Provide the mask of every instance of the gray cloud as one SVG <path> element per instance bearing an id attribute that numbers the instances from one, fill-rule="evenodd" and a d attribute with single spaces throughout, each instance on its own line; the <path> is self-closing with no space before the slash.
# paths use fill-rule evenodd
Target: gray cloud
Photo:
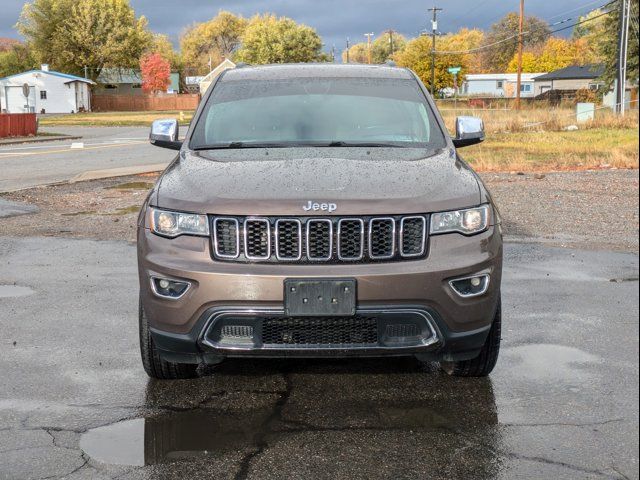
<path id="1" fill-rule="evenodd" d="M 339 52 L 343 49 L 347 36 L 353 42 L 365 41 L 364 33 L 371 32 L 378 34 L 389 27 L 409 37 L 415 36 L 426 28 L 430 28 L 428 9 L 432 4 L 423 0 L 288 0 L 218 0 L 212 1 L 190 0 L 129 0 L 138 15 L 146 15 L 152 30 L 169 35 L 176 44 L 183 29 L 194 22 L 206 20 L 216 15 L 219 10 L 227 10 L 247 16 L 265 12 L 272 12 L 280 16 L 287 16 L 315 28 L 322 37 L 328 51 L 334 44 Z M 464 27 L 485 29 L 509 11 L 517 11 L 517 0 L 439 0 L 434 3 L 445 10 L 439 14 L 439 29 L 443 32 L 452 32 Z M 527 14 L 532 14 L 552 22 L 583 13 L 599 4 L 590 0 L 563 0 L 559 2 L 550 2 L 542 0 L 528 0 L 527 5 Z M 0 0 L 0 36 L 20 38 L 13 27 L 18 19 L 24 0 Z"/>

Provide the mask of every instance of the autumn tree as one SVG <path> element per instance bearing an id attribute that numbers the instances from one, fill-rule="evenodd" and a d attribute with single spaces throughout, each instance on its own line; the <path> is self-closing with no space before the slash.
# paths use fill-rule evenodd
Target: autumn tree
<path id="1" fill-rule="evenodd" d="M 601 17 L 603 20 L 600 32 L 597 26 L 593 27 L 600 36 L 600 40 L 594 47 L 598 55 L 603 61 L 605 68 L 605 72 L 602 79 L 608 87 L 612 87 L 616 78 L 617 72 L 618 50 L 618 35 L 620 15 L 620 9 L 619 7 L 620 1 L 608 6 L 608 14 Z M 631 82 L 637 85 L 639 76 L 639 52 L 638 31 L 634 29 L 634 19 L 638 20 L 639 8 L 639 4 L 638 0 L 631 0 L 631 23 L 630 27 L 627 60 L 627 79 Z"/>
<path id="2" fill-rule="evenodd" d="M 343 63 L 368 63 L 368 48 L 367 43 L 361 42 L 351 45 L 348 50 L 348 56 L 347 53 L 347 49 L 344 50 L 341 55 Z"/>
<path id="3" fill-rule="evenodd" d="M 88 66 L 89 77 L 96 79 L 103 67 L 136 67 L 141 55 L 150 45 L 152 40 L 145 17 L 136 17 L 134 11 L 127 0 L 35 0 L 24 5 L 17 27 L 40 62 L 49 63 L 52 68 L 69 73 L 82 74 Z"/>
<path id="4" fill-rule="evenodd" d="M 431 88 L 432 40 L 430 37 L 420 36 L 409 41 L 404 50 L 398 53 L 395 57 L 398 65 L 412 69 L 429 89 Z M 464 60 L 464 55 L 460 54 L 439 54 L 435 56 L 435 86 L 434 91 L 439 91 L 445 88 L 453 87 L 453 77 L 448 71 L 448 67 L 460 66 L 461 70 L 458 75 L 459 80 L 467 73 L 468 68 Z M 449 45 L 448 35 L 436 39 L 436 51 L 444 51 Z"/>
<path id="5" fill-rule="evenodd" d="M 204 74 L 209 73 L 209 61 L 211 60 L 213 66 L 219 63 L 226 57 L 231 57 L 240 45 L 242 36 L 246 28 L 248 21 L 244 18 L 225 11 L 220 11 L 217 16 L 206 22 L 194 24 L 183 33 L 180 40 L 180 48 L 185 67 L 189 68 L 198 73 Z"/>
<path id="6" fill-rule="evenodd" d="M 492 25 L 484 40 L 484 45 L 491 45 L 491 47 L 487 48 L 482 51 L 482 67 L 484 71 L 505 72 L 510 62 L 517 50 L 519 25 L 519 15 L 513 12 L 508 14 Z M 523 23 L 523 42 L 525 47 L 532 47 L 543 43 L 550 37 L 550 30 L 548 24 L 542 20 L 534 16 L 525 16 Z"/>
<path id="7" fill-rule="evenodd" d="M 37 68 L 39 67 L 39 63 L 27 45 L 21 44 L 19 42 L 12 45 L 4 51 L 0 51 L 0 78 Z"/>
<path id="8" fill-rule="evenodd" d="M 142 87 L 144 92 L 149 93 L 157 93 L 166 91 L 170 84 L 170 76 L 171 70 L 169 61 L 164 58 L 158 53 L 148 53 L 141 58 L 140 63 L 140 69 L 142 77 Z"/>
<path id="9" fill-rule="evenodd" d="M 371 44 L 371 60 L 373 64 L 381 64 L 388 60 L 392 60 L 394 56 L 405 48 L 407 43 L 407 38 L 396 32 L 385 31 L 375 38 Z M 360 42 L 350 46 L 348 58 L 349 63 L 368 63 L 369 45 L 365 42 Z M 347 63 L 347 51 L 345 48 L 341 55 L 343 63 Z"/>
<path id="10" fill-rule="evenodd" d="M 299 24 L 290 18 L 284 17 L 279 18 L 272 14 L 265 14 L 252 17 L 242 37 L 242 44 L 235 57 L 239 61 L 256 64 L 326 61 L 327 57 L 322 51 L 322 42 L 320 37 L 314 29 L 305 25 Z"/>
<path id="11" fill-rule="evenodd" d="M 172 43 L 167 35 L 161 34 L 153 34 L 151 44 L 146 53 L 158 53 L 163 58 L 169 62 L 172 71 L 178 71 L 182 69 L 183 63 L 181 55 L 177 52 L 175 50 Z"/>
<path id="12" fill-rule="evenodd" d="M 446 35 L 437 39 L 438 45 L 438 50 L 445 52 L 472 52 L 468 53 L 460 54 L 462 59 L 460 64 L 464 69 L 470 73 L 481 73 L 483 69 L 480 55 L 473 50 L 483 45 L 484 39 L 484 31 L 477 29 L 471 29 L 463 28 L 455 33 Z"/>
<path id="13" fill-rule="evenodd" d="M 585 39 L 578 39 L 574 40 L 555 37 L 551 37 L 544 44 L 533 47 L 529 47 L 523 52 L 522 63 L 522 71 L 528 73 L 549 72 L 569 66 L 574 65 L 586 65 L 594 62 L 594 58 Z M 509 64 L 507 71 L 512 72 L 517 72 L 518 59 L 516 53 Z"/>

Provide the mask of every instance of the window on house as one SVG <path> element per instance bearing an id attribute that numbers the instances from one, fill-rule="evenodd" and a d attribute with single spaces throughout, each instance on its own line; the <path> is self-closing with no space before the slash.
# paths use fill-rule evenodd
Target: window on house
<path id="1" fill-rule="evenodd" d="M 522 92 L 531 92 L 531 84 L 522 84 L 520 90 Z"/>
<path id="2" fill-rule="evenodd" d="M 496 84 L 496 88 L 499 89 L 503 89 L 504 87 L 504 81 L 497 81 Z"/>
<path id="3" fill-rule="evenodd" d="M 47 98 L 47 91 L 41 90 L 40 93 L 40 99 L 42 100 L 46 100 Z"/>
<path id="4" fill-rule="evenodd" d="M 142 84 L 138 83 L 133 83 L 135 84 L 132 84 L 131 88 L 134 89 L 138 89 L 142 88 Z"/>
<path id="5" fill-rule="evenodd" d="M 106 89 L 118 89 L 118 85 L 112 84 L 105 84 L 104 87 Z"/>

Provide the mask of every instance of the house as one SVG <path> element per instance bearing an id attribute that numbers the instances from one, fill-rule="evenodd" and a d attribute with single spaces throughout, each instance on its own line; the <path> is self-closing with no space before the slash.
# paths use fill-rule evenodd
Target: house
<path id="1" fill-rule="evenodd" d="M 142 75 L 140 71 L 134 69 L 118 68 L 103 68 L 100 73 L 97 79 L 99 85 L 96 93 L 102 95 L 107 94 L 116 95 L 143 95 L 142 82 Z M 174 72 L 170 74 L 170 84 L 167 89 L 167 93 L 179 93 L 179 73 Z"/>
<path id="2" fill-rule="evenodd" d="M 90 86 L 95 83 L 85 78 L 49 70 L 48 65 L 43 64 L 39 70 L 33 70 L 13 75 L 0 79 L 0 92 L 2 112 L 9 113 L 73 113 L 81 111 L 87 111 L 91 109 L 90 98 Z M 25 83 L 29 88 L 29 96 L 25 97 L 23 90 Z"/>
<path id="3" fill-rule="evenodd" d="M 574 93 L 578 90 L 583 89 L 591 89 L 596 90 L 603 84 L 597 80 L 604 74 L 604 65 L 586 65 L 580 66 L 574 65 L 550 72 L 535 78 L 535 83 L 536 95 L 545 94 L 545 92 L 554 91 L 569 93 Z"/>
<path id="4" fill-rule="evenodd" d="M 208 74 L 201 80 L 199 84 L 200 90 L 200 94 L 203 95 L 209 87 L 220 74 L 224 71 L 228 69 L 235 68 L 237 64 L 226 58 Z"/>
<path id="5" fill-rule="evenodd" d="M 515 98 L 517 85 L 517 73 L 488 73 L 486 74 L 467 74 L 463 82 L 462 89 L 462 94 L 470 96 Z M 521 97 L 526 98 L 531 98 L 535 96 L 534 85 L 534 79 L 544 73 L 521 73 Z"/>

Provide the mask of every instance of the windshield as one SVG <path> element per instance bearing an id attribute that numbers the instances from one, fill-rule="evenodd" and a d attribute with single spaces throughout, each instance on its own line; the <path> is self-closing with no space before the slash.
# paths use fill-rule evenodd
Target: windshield
<path id="1" fill-rule="evenodd" d="M 386 146 L 443 148 L 446 144 L 443 134 L 417 82 L 412 79 L 330 78 L 295 78 L 285 80 L 221 81 L 216 84 L 195 127 L 190 144 L 191 149 L 224 148 L 239 148 L 257 146 Z"/>

